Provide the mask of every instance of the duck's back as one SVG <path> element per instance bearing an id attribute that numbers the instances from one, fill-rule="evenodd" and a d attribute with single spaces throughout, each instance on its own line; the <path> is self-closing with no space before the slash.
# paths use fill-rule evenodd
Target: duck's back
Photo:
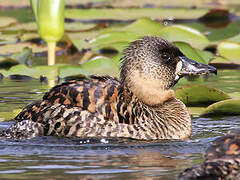
<path id="1" fill-rule="evenodd" d="M 25 107 L 20 114 L 16 116 L 15 120 L 19 122 L 27 120 L 28 121 L 39 123 L 43 126 L 43 135 L 50 135 L 76 136 L 76 133 L 81 134 L 81 132 L 77 132 L 80 126 L 84 127 L 84 131 L 88 131 L 88 129 L 97 130 L 97 124 L 111 123 L 117 122 L 119 117 L 116 110 L 116 106 L 121 83 L 116 79 L 109 76 L 91 76 L 88 78 L 84 78 L 77 81 L 68 81 L 54 87 L 44 95 L 42 100 L 33 103 Z M 86 134 L 90 135 L 91 133 L 87 132 Z M 96 135 L 96 131 L 92 134 Z"/>

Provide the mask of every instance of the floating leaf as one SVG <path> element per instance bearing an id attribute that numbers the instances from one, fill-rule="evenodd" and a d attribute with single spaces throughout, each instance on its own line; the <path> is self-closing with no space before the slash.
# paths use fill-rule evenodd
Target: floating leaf
<path id="1" fill-rule="evenodd" d="M 22 52 L 11 54 L 13 55 L 8 56 L 4 56 L 0 57 L 0 66 L 3 68 L 10 68 L 12 66 L 19 64 L 28 64 L 28 63 L 31 59 L 32 55 L 32 51 L 31 49 L 26 47 L 27 48 L 24 48 Z"/>
<path id="2" fill-rule="evenodd" d="M 233 98 L 239 98 L 240 100 L 240 92 L 233 92 L 231 93 L 227 93 Z"/>
<path id="3" fill-rule="evenodd" d="M 227 40 L 231 41 L 240 43 L 240 34 L 237 35 L 232 37 Z"/>
<path id="4" fill-rule="evenodd" d="M 129 25 L 126 26 L 122 28 L 117 29 L 120 31 L 127 31 L 137 33 L 143 35 L 157 35 L 159 32 L 164 26 L 158 22 L 150 19 L 151 18 L 143 18 L 139 19 Z"/>
<path id="5" fill-rule="evenodd" d="M 4 27 L 17 23 L 17 20 L 15 18 L 7 17 L 0 17 L 0 27 Z"/>
<path id="6" fill-rule="evenodd" d="M 188 107 L 189 113 L 190 111 L 191 116 L 195 117 L 199 117 L 205 109 L 205 107 Z"/>
<path id="7" fill-rule="evenodd" d="M 81 65 L 77 65 L 73 66 L 67 65 L 60 68 L 59 75 L 62 78 L 69 76 L 79 75 L 80 74 L 89 75 L 94 74 L 107 75 L 118 76 L 119 72 L 119 68 L 117 63 L 111 59 L 106 57 L 104 57 L 98 56 L 100 57 L 96 57 Z"/>
<path id="8" fill-rule="evenodd" d="M 118 50 L 122 50 L 122 48 L 130 42 L 131 42 L 139 38 L 141 36 L 131 32 L 127 32 L 123 31 L 125 32 L 114 32 L 104 33 L 93 39 L 88 42 L 84 41 L 85 40 L 80 41 L 79 40 L 77 45 L 78 49 L 88 49 L 90 48 L 94 50 L 95 51 L 97 51 L 103 48 L 110 47 L 114 47 Z"/>
<path id="9" fill-rule="evenodd" d="M 220 43 L 219 43 L 217 47 L 219 54 L 224 57 L 230 60 L 237 61 L 239 61 L 240 59 L 240 43 L 234 42 L 225 41 Z"/>
<path id="10" fill-rule="evenodd" d="M 65 23 L 64 27 L 66 32 L 73 32 L 84 31 L 92 29 L 96 27 L 98 25 L 94 24 L 89 24 L 77 22 L 72 22 L 74 23 Z"/>
<path id="11" fill-rule="evenodd" d="M 27 22 L 29 23 L 25 23 L 15 24 L 15 25 L 4 28 L 3 31 L 23 31 L 30 32 L 34 31 L 37 32 L 37 26 L 36 22 Z"/>
<path id="12" fill-rule="evenodd" d="M 117 8 L 109 8 L 95 9 L 91 8 L 93 9 L 67 9 L 65 12 L 65 17 L 68 18 L 86 20 L 104 20 L 102 19 L 108 20 L 112 19 L 117 20 L 132 20 L 141 18 L 146 17 L 150 17 L 156 19 L 167 19 L 170 17 L 174 18 L 189 19 L 195 19 L 200 17 L 205 14 L 208 10 L 206 9 L 193 9 L 195 10 L 180 8 L 121 8 L 123 9 Z"/>
<path id="13" fill-rule="evenodd" d="M 29 47 L 27 48 L 31 48 L 34 53 L 39 52 L 47 51 L 47 47 L 45 46 L 38 46 L 34 44 L 28 43 L 18 43 L 16 44 L 9 44 L 0 46 L 0 54 L 5 55 L 5 54 L 9 54 L 18 52 L 22 52 L 24 48 Z"/>
<path id="14" fill-rule="evenodd" d="M 0 70 L 0 74 L 1 73 L 5 76 L 13 75 L 14 74 L 25 75 L 39 79 L 41 75 L 42 76 L 47 76 L 49 80 L 50 79 L 56 79 L 56 78 L 58 74 L 58 68 L 65 65 L 63 65 L 57 64 L 59 65 L 51 66 L 38 66 L 34 68 L 27 67 L 26 65 L 18 65 L 11 67 L 8 71 Z"/>
<path id="15" fill-rule="evenodd" d="M 195 29 L 186 26 L 180 25 L 171 25 L 173 26 L 168 26 L 162 29 L 158 34 L 159 36 L 168 40 L 172 42 L 181 41 L 181 42 L 185 42 L 192 45 L 192 46 L 196 48 L 203 49 L 209 42 L 207 38 L 199 31 Z"/>
<path id="16" fill-rule="evenodd" d="M 69 76 L 80 75 L 78 74 L 90 75 L 90 73 L 82 68 L 81 65 L 67 65 L 63 67 L 59 70 L 59 76 L 60 78 L 64 78 Z"/>
<path id="17" fill-rule="evenodd" d="M 13 119 L 23 110 L 21 109 L 15 109 L 9 112 L 5 112 L 1 111 L 0 114 L 0 121 L 12 120 Z"/>
<path id="18" fill-rule="evenodd" d="M 225 100 L 212 104 L 205 109 L 201 115 L 201 116 L 216 115 L 240 115 L 240 99 L 228 99 L 230 100 Z"/>
<path id="19" fill-rule="evenodd" d="M 91 73 L 92 74 L 100 74 L 107 75 L 105 74 L 116 76 L 120 75 L 119 74 L 119 69 L 118 64 L 115 63 L 112 59 L 104 57 L 95 57 L 94 59 L 90 60 L 82 65 L 81 67 L 85 70 Z"/>
<path id="20" fill-rule="evenodd" d="M 194 105 L 205 104 L 209 104 L 220 101 L 228 99 L 232 98 L 231 97 L 222 91 L 218 89 L 204 85 L 186 85 L 176 90 L 176 97 L 186 104 L 187 105 Z"/>
<path id="21" fill-rule="evenodd" d="M 21 41 L 28 41 L 34 39 L 40 39 L 40 35 L 37 33 L 25 33 L 21 35 L 20 38 Z"/>
<path id="22" fill-rule="evenodd" d="M 208 39 L 209 40 L 213 42 L 229 38 L 231 39 L 231 37 L 235 36 L 240 33 L 240 27 L 239 29 L 240 23 L 239 21 L 234 21 L 236 22 L 232 22 L 224 27 L 220 28 L 215 28 L 209 27 L 202 23 L 197 22 L 191 23 L 186 23 L 186 25 L 195 29 L 197 29 L 202 32 L 205 33 Z"/>
<path id="23" fill-rule="evenodd" d="M 217 56 L 215 56 L 214 58 L 213 56 L 213 60 L 212 58 L 210 62 L 213 63 L 231 63 L 231 61 L 225 58 Z"/>
<path id="24" fill-rule="evenodd" d="M 198 51 L 197 51 L 193 48 L 187 43 L 183 42 L 174 42 L 174 46 L 175 44 L 180 50 L 183 54 L 189 58 L 201 63 L 206 64 L 207 64 L 207 63 L 202 56 L 199 55 Z"/>

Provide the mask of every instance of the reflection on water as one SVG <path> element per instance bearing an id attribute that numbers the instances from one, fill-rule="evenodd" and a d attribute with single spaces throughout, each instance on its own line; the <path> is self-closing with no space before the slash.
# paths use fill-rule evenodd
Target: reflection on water
<path id="1" fill-rule="evenodd" d="M 202 161 L 202 154 L 209 145 L 210 142 L 227 131 L 240 126 L 240 116 L 232 117 L 193 118 L 193 134 L 191 140 L 181 141 L 153 141 L 151 142 L 122 139 L 118 140 L 114 139 L 73 139 L 53 137 L 41 137 L 30 140 L 19 141 L 13 140 L 0 140 L 0 179 L 68 179 L 150 179 L 173 179 L 185 168 Z M 50 88 L 45 84 L 41 84 L 37 81 L 19 82 L 14 82 L 3 79 L 0 83 L 0 120 L 4 120 L 9 119 L 14 116 L 14 110 L 21 108 L 33 100 L 40 99 L 45 91 Z M 217 87 L 225 91 L 230 92 L 239 90 L 239 83 L 234 83 L 239 81 L 239 72 L 235 71 L 231 73 L 227 72 L 219 72 L 220 76 L 213 81 L 211 79 L 204 83 Z M 0 122 L 0 129 L 6 129 L 12 122 Z"/>

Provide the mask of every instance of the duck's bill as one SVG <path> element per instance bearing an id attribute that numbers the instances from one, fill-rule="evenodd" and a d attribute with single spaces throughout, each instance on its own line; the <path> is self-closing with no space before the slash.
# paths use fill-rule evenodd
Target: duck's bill
<path id="1" fill-rule="evenodd" d="M 181 61 L 178 62 L 177 67 L 177 75 L 181 77 L 185 76 L 198 75 L 202 75 L 212 73 L 217 74 L 217 69 L 214 67 L 209 65 L 203 64 L 200 63 L 193 60 L 186 58 L 188 57 L 182 56 L 180 57 Z"/>

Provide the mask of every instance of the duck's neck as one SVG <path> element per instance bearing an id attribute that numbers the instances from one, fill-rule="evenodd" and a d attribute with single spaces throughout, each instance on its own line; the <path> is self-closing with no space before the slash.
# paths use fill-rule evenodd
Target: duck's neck
<path id="1" fill-rule="evenodd" d="M 188 137 L 191 135 L 192 127 L 191 118 L 186 106 L 179 100 L 175 98 L 173 98 L 166 101 L 161 105 L 150 109 L 148 110 L 154 114 L 151 120 L 149 119 L 147 120 L 150 127 L 150 125 L 154 128 L 156 128 L 158 132 L 160 137 L 164 139 L 183 139 Z M 153 125 L 153 121 L 155 122 Z"/>
<path id="2" fill-rule="evenodd" d="M 169 88 L 165 82 L 150 76 L 144 76 L 143 77 L 141 73 L 134 72 L 133 74 L 132 72 L 129 78 L 128 76 L 127 83 L 123 83 L 140 101 L 149 106 L 156 106 L 162 104 L 166 101 L 175 97 L 174 91 L 170 88 Z"/>
<path id="3" fill-rule="evenodd" d="M 162 100 L 160 104 L 158 100 L 156 105 L 149 105 L 144 102 L 133 92 L 126 87 L 124 87 L 122 93 L 121 97 L 124 102 L 122 107 L 120 111 L 125 122 L 129 122 L 129 124 L 137 124 L 137 126 L 141 126 L 143 128 L 147 131 L 150 129 L 149 133 L 154 133 L 150 137 L 156 136 L 156 139 L 183 139 L 189 137 L 191 134 L 191 118 L 189 113 L 185 105 L 179 100 L 174 97 L 170 96 L 170 98 Z M 147 96 L 155 100 L 156 96 Z M 170 94 L 174 92 L 171 89 Z"/>

